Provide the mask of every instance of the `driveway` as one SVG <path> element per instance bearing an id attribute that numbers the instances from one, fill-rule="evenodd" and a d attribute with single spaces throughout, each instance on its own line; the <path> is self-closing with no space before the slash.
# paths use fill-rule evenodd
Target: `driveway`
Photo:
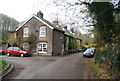
<path id="1" fill-rule="evenodd" d="M 15 66 L 14 70 L 9 75 L 4 78 L 7 79 L 90 79 L 90 76 L 88 75 L 90 71 L 89 62 L 90 58 L 83 58 L 81 54 L 72 54 L 74 55 L 62 56 L 51 57 L 43 56 L 26 57 L 20 58 L 22 57 L 16 57 L 12 56 L 8 57 L 6 56 L 2 57 L 4 58 L 9 62 Z"/>

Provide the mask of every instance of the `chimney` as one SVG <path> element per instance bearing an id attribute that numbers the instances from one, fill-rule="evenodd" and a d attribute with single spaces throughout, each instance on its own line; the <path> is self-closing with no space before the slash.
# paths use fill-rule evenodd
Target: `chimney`
<path id="1" fill-rule="evenodd" d="M 59 26 L 58 18 L 56 18 L 53 22 L 54 25 Z"/>
<path id="2" fill-rule="evenodd" d="M 40 10 L 37 14 L 37 18 L 38 17 L 43 19 L 43 14 Z"/>

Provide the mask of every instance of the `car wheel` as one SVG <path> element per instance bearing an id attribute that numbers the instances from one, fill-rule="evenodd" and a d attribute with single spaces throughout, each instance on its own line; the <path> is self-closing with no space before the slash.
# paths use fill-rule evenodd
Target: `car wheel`
<path id="1" fill-rule="evenodd" d="M 5 52 L 2 52 L 2 55 L 5 55 Z"/>
<path id="2" fill-rule="evenodd" d="M 20 57 L 24 57 L 24 54 L 20 54 Z"/>
<path id="3" fill-rule="evenodd" d="M 10 53 L 7 53 L 7 56 L 10 56 Z"/>
<path id="4" fill-rule="evenodd" d="M 94 56 L 95 55 L 90 56 L 93 58 Z"/>

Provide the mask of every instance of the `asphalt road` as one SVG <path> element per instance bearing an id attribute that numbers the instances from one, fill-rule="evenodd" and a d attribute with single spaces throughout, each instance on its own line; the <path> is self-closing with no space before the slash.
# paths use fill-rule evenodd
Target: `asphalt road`
<path id="1" fill-rule="evenodd" d="M 7 76 L 6 75 L 5 79 L 90 79 L 90 71 L 89 62 L 90 58 L 83 58 L 81 54 L 75 54 L 66 56 L 58 57 L 60 56 L 54 57 L 39 56 L 29 57 L 22 57 L 24 58 L 20 57 L 13 56 L 7 57 L 8 56 L 3 56 L 3 58 L 7 60 L 7 61 L 15 66 L 14 70 Z"/>

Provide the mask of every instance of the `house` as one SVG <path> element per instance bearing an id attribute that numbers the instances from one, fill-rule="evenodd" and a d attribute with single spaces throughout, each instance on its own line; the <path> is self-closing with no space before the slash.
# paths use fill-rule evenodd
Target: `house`
<path id="1" fill-rule="evenodd" d="M 46 55 L 55 56 L 67 54 L 70 49 L 70 39 L 75 37 L 66 32 L 61 29 L 63 28 L 59 28 L 59 25 L 58 20 L 55 20 L 53 23 L 53 24 L 43 18 L 43 14 L 41 11 L 36 14 L 38 15 L 34 15 L 34 14 L 24 22 L 21 26 L 17 28 L 15 33 L 17 34 L 15 35 L 17 40 L 18 40 L 17 44 L 22 47 L 26 49 L 31 50 L 33 53 L 41 55 Z M 80 40 L 81 42 L 81 39 Z"/>
<path id="2" fill-rule="evenodd" d="M 65 47 L 65 52 L 64 50 L 65 54 L 75 53 L 73 52 L 79 52 L 82 48 L 82 39 L 80 39 L 80 37 L 73 35 L 75 34 L 70 34 L 66 32 L 64 33 L 65 35 L 65 45 L 64 43 Z"/>
<path id="3" fill-rule="evenodd" d="M 37 52 L 37 54 L 46 55 L 63 55 L 64 51 L 64 31 L 58 28 L 53 24 L 43 18 L 43 14 L 42 12 L 38 12 L 37 15 L 33 15 L 24 22 L 21 26 L 16 29 L 16 37 L 19 38 L 20 41 L 22 41 L 21 47 L 22 45 L 23 47 L 28 49 L 30 44 L 31 44 L 31 40 L 30 42 L 28 39 L 32 40 L 29 38 L 30 34 L 33 34 L 35 38 L 35 35 L 37 39 L 36 40 L 32 39 L 35 43 L 33 44 L 37 44 L 32 48 L 35 49 L 30 51 L 34 52 Z M 22 40 L 23 38 L 24 40 L 24 41 Z"/>

